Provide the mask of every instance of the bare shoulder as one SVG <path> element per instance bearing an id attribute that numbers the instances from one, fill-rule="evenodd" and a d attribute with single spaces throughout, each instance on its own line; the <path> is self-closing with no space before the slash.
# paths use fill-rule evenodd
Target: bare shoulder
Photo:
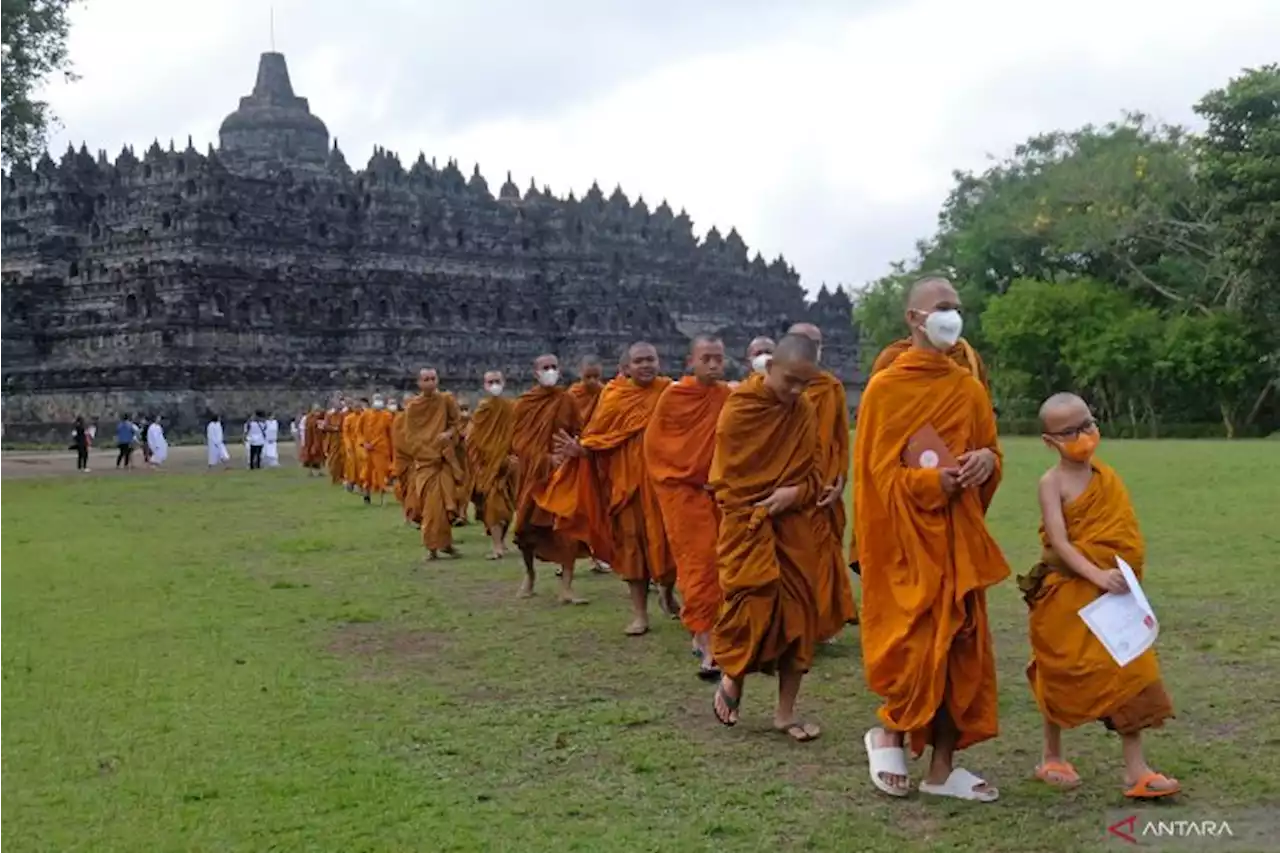
<path id="1" fill-rule="evenodd" d="M 1039 479 L 1039 491 L 1042 497 L 1046 495 L 1051 495 L 1060 499 L 1063 491 L 1063 484 L 1060 469 L 1055 465 L 1047 470 Z"/>

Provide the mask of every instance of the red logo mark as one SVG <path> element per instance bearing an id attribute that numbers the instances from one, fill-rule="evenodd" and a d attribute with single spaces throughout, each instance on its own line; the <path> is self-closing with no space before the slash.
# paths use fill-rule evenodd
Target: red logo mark
<path id="1" fill-rule="evenodd" d="M 1143 623 L 1145 627 L 1150 628 L 1154 627 L 1154 619 L 1150 614 L 1144 617 Z"/>
<path id="2" fill-rule="evenodd" d="M 1118 822 L 1111 825 L 1107 828 L 1109 833 L 1126 842 L 1132 844 L 1137 844 L 1136 831 L 1136 815 L 1132 815 Z"/>

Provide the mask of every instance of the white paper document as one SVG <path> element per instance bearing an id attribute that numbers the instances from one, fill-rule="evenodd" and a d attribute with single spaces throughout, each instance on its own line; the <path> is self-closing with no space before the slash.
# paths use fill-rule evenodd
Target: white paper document
<path id="1" fill-rule="evenodd" d="M 1158 621 L 1132 569 L 1124 560 L 1117 556 L 1115 561 L 1129 588 L 1124 594 L 1106 593 L 1079 610 L 1079 614 L 1089 628 L 1120 666 L 1125 666 L 1152 646 L 1158 635 Z"/>

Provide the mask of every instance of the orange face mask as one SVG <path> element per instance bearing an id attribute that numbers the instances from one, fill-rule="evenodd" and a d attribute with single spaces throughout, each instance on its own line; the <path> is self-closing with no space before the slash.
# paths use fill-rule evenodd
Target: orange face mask
<path id="1" fill-rule="evenodd" d="M 1068 441 L 1063 441 L 1060 445 L 1062 451 L 1067 458 L 1077 462 L 1086 462 L 1092 457 L 1100 441 L 1100 433 L 1094 429 L 1083 433 Z"/>

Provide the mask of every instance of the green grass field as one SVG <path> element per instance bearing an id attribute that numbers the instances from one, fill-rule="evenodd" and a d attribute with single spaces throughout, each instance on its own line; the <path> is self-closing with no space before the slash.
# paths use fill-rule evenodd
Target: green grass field
<path id="1" fill-rule="evenodd" d="M 856 630 L 822 652 L 801 699 L 805 713 L 825 727 L 822 740 L 804 746 L 770 733 L 773 682 L 749 679 L 742 726 L 723 730 L 710 715 L 711 689 L 695 679 L 686 637 L 676 623 L 664 622 L 645 639 L 626 639 L 624 589 L 610 577 L 583 576 L 588 608 L 557 607 L 549 569 L 531 602 L 517 602 L 518 560 L 496 563 L 471 558 L 424 567 L 414 532 L 400 525 L 397 509 L 370 510 L 343 492 L 291 469 L 277 471 L 6 481 L 3 502 L 3 836 L 11 851 L 489 851 L 906 850 L 1038 851 L 1087 849 L 1103 843 L 1107 811 L 1121 807 L 1118 741 L 1097 726 L 1068 733 L 1067 748 L 1086 785 L 1064 796 L 1029 779 L 1039 751 L 1039 719 L 1022 675 L 1027 652 L 1023 605 L 1011 578 L 991 595 L 1001 679 L 1002 737 L 964 754 L 964 764 L 1001 786 L 1002 800 L 993 805 L 888 800 L 872 791 L 861 742 L 876 703 L 864 686 Z M 1148 591 L 1162 619 L 1161 655 L 1179 718 L 1147 742 L 1152 763 L 1184 781 L 1183 805 L 1206 811 L 1280 805 L 1280 622 L 1276 572 L 1280 564 L 1280 447 L 1273 443 L 1108 443 L 1101 449 L 1133 492 L 1149 543 Z M 1037 555 L 1035 479 L 1050 457 L 1033 442 L 1014 439 L 991 523 L 1017 572 Z M 461 537 L 467 555 L 482 554 L 477 526 Z"/>

